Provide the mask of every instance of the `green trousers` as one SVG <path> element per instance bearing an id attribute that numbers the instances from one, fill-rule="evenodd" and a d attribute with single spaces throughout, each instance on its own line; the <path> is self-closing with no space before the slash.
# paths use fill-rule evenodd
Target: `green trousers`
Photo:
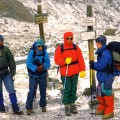
<path id="1" fill-rule="evenodd" d="M 63 88 L 63 93 L 64 91 L 63 96 L 62 103 L 65 105 L 73 103 L 75 103 L 75 101 L 77 98 L 76 94 L 77 88 L 78 78 L 78 74 L 75 75 L 71 77 L 69 77 L 61 76 L 61 77 Z"/>

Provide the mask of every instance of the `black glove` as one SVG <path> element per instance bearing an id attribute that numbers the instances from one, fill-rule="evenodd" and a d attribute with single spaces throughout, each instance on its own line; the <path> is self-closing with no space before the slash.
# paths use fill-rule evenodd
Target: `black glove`
<path id="1" fill-rule="evenodd" d="M 90 67 L 90 69 L 93 69 L 94 67 L 94 61 L 92 60 L 89 61 Z"/>

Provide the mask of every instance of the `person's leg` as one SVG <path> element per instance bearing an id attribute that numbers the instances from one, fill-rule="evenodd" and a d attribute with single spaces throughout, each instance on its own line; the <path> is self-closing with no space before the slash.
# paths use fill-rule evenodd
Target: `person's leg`
<path id="1" fill-rule="evenodd" d="M 0 112 L 5 112 L 4 101 L 3 97 L 2 84 L 2 77 L 0 77 Z"/>
<path id="2" fill-rule="evenodd" d="M 36 92 L 36 90 L 37 86 L 36 88 L 37 84 L 37 79 L 32 77 L 29 77 L 29 90 L 26 102 L 26 109 L 31 111 L 33 108 L 33 102 Z"/>
<path id="3" fill-rule="evenodd" d="M 106 105 L 106 107 L 104 111 L 104 115 L 102 119 L 108 119 L 114 117 L 114 95 L 112 93 L 112 86 L 113 80 L 110 80 L 102 84 L 102 90 L 105 95 L 104 98 Z"/>
<path id="4" fill-rule="evenodd" d="M 70 103 L 73 103 L 71 104 L 75 103 L 75 102 L 77 99 L 77 95 L 76 94 L 77 88 L 78 78 L 78 74 L 74 75 L 73 78 L 72 76 L 70 80 L 71 82 L 71 89 L 72 91 L 70 97 Z"/>
<path id="5" fill-rule="evenodd" d="M 68 117 L 69 116 L 71 115 L 70 108 L 70 103 L 71 89 L 71 84 L 70 77 L 61 76 L 62 84 L 63 86 L 62 95 L 63 93 L 62 102 L 65 106 L 65 113 Z"/>
<path id="6" fill-rule="evenodd" d="M 99 104 L 95 112 L 96 115 L 103 115 L 104 113 L 105 108 L 106 106 L 104 98 L 102 91 L 101 85 L 102 84 L 98 83 L 97 88 L 97 97 L 96 97 L 99 102 Z"/>
<path id="7" fill-rule="evenodd" d="M 39 86 L 40 94 L 40 100 L 39 104 L 42 109 L 42 112 L 46 112 L 46 107 L 45 107 L 47 103 L 46 100 L 46 94 L 47 80 L 47 76 L 46 75 L 41 77 L 40 77 L 38 82 Z"/>
<path id="8" fill-rule="evenodd" d="M 14 89 L 13 80 L 11 76 L 10 75 L 6 75 L 3 79 L 4 84 L 6 89 L 9 94 L 9 97 L 12 104 L 12 107 L 14 114 L 23 114 L 22 110 L 21 112 L 18 105 L 17 100 L 16 94 Z"/>
<path id="9" fill-rule="evenodd" d="M 78 113 L 77 108 L 76 110 L 75 102 L 77 98 L 76 92 L 77 90 L 78 77 L 78 73 L 76 76 L 75 74 L 72 78 L 71 76 L 71 81 L 70 79 L 71 83 L 72 88 L 71 86 L 72 91 L 70 97 L 70 104 L 71 102 L 70 108 L 71 112 L 75 114 Z"/>

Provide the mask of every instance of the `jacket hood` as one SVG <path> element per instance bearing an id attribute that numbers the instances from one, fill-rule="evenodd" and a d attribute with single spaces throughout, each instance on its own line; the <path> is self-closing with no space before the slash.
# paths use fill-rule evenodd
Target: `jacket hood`
<path id="1" fill-rule="evenodd" d="M 73 33 L 71 32 L 65 32 L 64 35 L 64 44 L 67 45 L 68 45 L 67 40 L 68 37 L 72 37 L 73 38 Z M 73 41 L 73 40 L 71 42 L 71 46 Z"/>

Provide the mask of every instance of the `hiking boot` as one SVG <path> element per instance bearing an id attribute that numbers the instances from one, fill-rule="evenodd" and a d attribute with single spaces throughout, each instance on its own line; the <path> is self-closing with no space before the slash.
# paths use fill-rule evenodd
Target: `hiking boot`
<path id="1" fill-rule="evenodd" d="M 70 107 L 69 105 L 65 105 L 65 112 L 66 116 L 71 116 Z"/>
<path id="2" fill-rule="evenodd" d="M 113 118 L 114 117 L 114 113 L 113 112 L 108 114 L 103 115 L 102 119 L 106 119 Z"/>
<path id="3" fill-rule="evenodd" d="M 18 111 L 13 113 L 16 115 L 23 115 L 24 114 L 23 111 Z"/>
<path id="4" fill-rule="evenodd" d="M 42 112 L 46 112 L 46 107 L 40 107 L 42 108 Z"/>
<path id="5" fill-rule="evenodd" d="M 0 105 L 0 113 L 5 113 L 5 108 L 3 104 L 1 107 Z"/>
<path id="6" fill-rule="evenodd" d="M 98 111 L 97 109 L 95 112 L 95 115 L 104 115 L 104 111 L 102 110 Z"/>
<path id="7" fill-rule="evenodd" d="M 32 113 L 32 109 L 27 109 L 27 115 L 31 115 Z"/>
<path id="8" fill-rule="evenodd" d="M 71 104 L 70 107 L 71 114 L 72 113 L 77 114 L 78 112 L 77 108 L 76 108 L 75 104 Z"/>

